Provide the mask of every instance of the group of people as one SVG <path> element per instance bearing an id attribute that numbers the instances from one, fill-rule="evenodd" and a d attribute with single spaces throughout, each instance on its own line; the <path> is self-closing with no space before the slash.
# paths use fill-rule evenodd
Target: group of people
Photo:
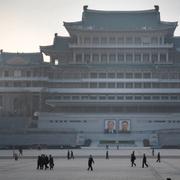
<path id="1" fill-rule="evenodd" d="M 131 155 L 131 167 L 136 166 L 135 159 L 136 161 L 135 151 L 133 151 Z M 142 168 L 146 167 L 144 166 L 148 167 L 147 160 L 147 158 L 144 152 L 142 160 Z M 159 162 L 160 164 L 160 159 L 161 159 L 160 155 L 160 151 L 159 153 L 158 151 L 157 158 L 156 162 Z"/>
<path id="2" fill-rule="evenodd" d="M 93 159 L 92 155 L 90 155 L 88 161 L 88 169 L 86 170 L 90 170 L 93 171 L 92 163 L 93 164 L 94 163 L 94 159 Z M 136 166 L 135 159 L 136 161 L 135 151 L 133 151 L 130 157 L 131 163 L 131 167 Z M 144 166 L 148 167 L 147 160 L 147 158 L 144 152 L 142 160 L 142 168 L 146 167 Z M 155 161 L 160 163 L 160 157 L 161 159 L 160 155 L 160 151 L 159 153 L 158 151 L 157 158 L 157 160 Z M 109 153 L 110 152 L 106 151 L 106 159 L 109 159 Z"/>
<path id="3" fill-rule="evenodd" d="M 52 156 L 53 155 L 49 155 L 49 158 L 47 155 L 43 154 L 42 153 L 39 157 L 38 155 L 37 162 L 37 169 L 43 170 L 44 168 L 45 170 L 49 168 L 51 171 L 53 169 L 54 165 L 54 160 Z"/>

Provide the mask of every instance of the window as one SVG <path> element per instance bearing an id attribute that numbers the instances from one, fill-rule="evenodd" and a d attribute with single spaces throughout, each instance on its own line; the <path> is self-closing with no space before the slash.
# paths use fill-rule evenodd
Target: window
<path id="1" fill-rule="evenodd" d="M 124 78 L 124 73 L 117 73 L 117 78 Z"/>
<path id="2" fill-rule="evenodd" d="M 72 100 L 79 100 L 79 96 L 72 96 Z"/>
<path id="3" fill-rule="evenodd" d="M 166 54 L 160 54 L 160 63 L 165 63 L 166 61 Z"/>
<path id="4" fill-rule="evenodd" d="M 84 40 L 84 44 L 89 44 L 91 41 L 90 37 L 85 37 Z"/>
<path id="5" fill-rule="evenodd" d="M 178 100 L 178 96 L 171 96 L 171 100 Z"/>
<path id="6" fill-rule="evenodd" d="M 106 78 L 106 73 L 99 73 L 99 78 Z"/>
<path id="7" fill-rule="evenodd" d="M 126 83 L 126 88 L 133 88 L 133 83 Z"/>
<path id="8" fill-rule="evenodd" d="M 116 42 L 115 37 L 110 37 L 109 39 L 109 43 L 115 43 Z"/>
<path id="9" fill-rule="evenodd" d="M 133 100 L 133 96 L 126 96 L 126 100 Z"/>
<path id="10" fill-rule="evenodd" d="M 143 73 L 143 78 L 151 78 L 151 73 Z"/>
<path id="11" fill-rule="evenodd" d="M 127 54 L 126 57 L 126 62 L 128 63 L 132 63 L 133 59 L 133 55 L 131 54 Z"/>
<path id="12" fill-rule="evenodd" d="M 152 54 L 152 61 L 153 63 L 157 63 L 158 61 L 158 54 Z"/>
<path id="13" fill-rule="evenodd" d="M 81 83 L 80 86 L 82 88 L 88 88 L 88 83 Z"/>
<path id="14" fill-rule="evenodd" d="M 135 73 L 134 75 L 134 79 L 135 78 L 139 79 L 142 78 L 142 73 Z"/>
<path id="15" fill-rule="evenodd" d="M 31 76 L 31 72 L 29 71 L 27 71 L 26 74 L 27 77 L 30 77 Z"/>
<path id="16" fill-rule="evenodd" d="M 90 96 L 90 100 L 96 100 L 97 98 L 97 96 Z"/>
<path id="17" fill-rule="evenodd" d="M 70 96 L 63 96 L 63 99 L 66 100 L 70 100 Z"/>
<path id="18" fill-rule="evenodd" d="M 132 44 L 133 40 L 133 38 L 131 37 L 127 37 L 126 40 L 127 45 L 128 44 Z"/>
<path id="19" fill-rule="evenodd" d="M 115 96 L 108 96 L 108 100 L 115 100 Z"/>
<path id="20" fill-rule="evenodd" d="M 107 63 L 107 54 L 102 54 L 101 57 L 101 63 Z"/>
<path id="21" fill-rule="evenodd" d="M 149 54 L 143 54 L 143 61 L 144 63 L 148 63 L 150 61 L 149 56 Z"/>
<path id="22" fill-rule="evenodd" d="M 90 62 L 90 54 L 84 54 L 84 63 L 89 64 Z"/>
<path id="23" fill-rule="evenodd" d="M 143 98 L 140 96 L 135 96 L 135 100 L 141 100 Z"/>
<path id="24" fill-rule="evenodd" d="M 118 54 L 118 62 L 120 63 L 124 62 L 124 54 Z"/>
<path id="25" fill-rule="evenodd" d="M 115 78 L 115 73 L 108 73 L 108 78 Z"/>
<path id="26" fill-rule="evenodd" d="M 115 88 L 115 83 L 108 83 L 108 88 Z"/>
<path id="27" fill-rule="evenodd" d="M 90 83 L 90 88 L 97 88 L 97 83 Z"/>
<path id="28" fill-rule="evenodd" d="M 101 100 L 105 100 L 106 98 L 106 96 L 99 96 L 100 101 Z"/>
<path id="29" fill-rule="evenodd" d="M 97 78 L 97 73 L 90 73 L 90 78 Z"/>
<path id="30" fill-rule="evenodd" d="M 76 63 L 82 63 L 82 54 L 76 54 Z"/>
<path id="31" fill-rule="evenodd" d="M 98 63 L 99 61 L 99 55 L 97 54 L 93 54 L 92 61 L 94 63 Z"/>
<path id="32" fill-rule="evenodd" d="M 160 88 L 160 84 L 158 83 L 152 83 L 152 88 Z"/>
<path id="33" fill-rule="evenodd" d="M 106 88 L 106 83 L 99 83 L 99 88 Z"/>
<path id="34" fill-rule="evenodd" d="M 126 73 L 126 78 L 133 78 L 133 73 Z"/>
<path id="35" fill-rule="evenodd" d="M 118 101 L 119 100 L 123 100 L 124 98 L 124 96 L 117 96 Z"/>
<path id="36" fill-rule="evenodd" d="M 146 100 L 150 100 L 151 98 L 151 96 L 144 96 L 143 99 Z"/>
<path id="37" fill-rule="evenodd" d="M 135 83 L 135 88 L 142 88 L 142 83 Z"/>
<path id="38" fill-rule="evenodd" d="M 99 42 L 99 38 L 97 37 L 93 37 L 93 42 L 94 44 L 98 44 Z"/>
<path id="39" fill-rule="evenodd" d="M 152 99 L 155 100 L 159 100 L 160 98 L 160 96 L 152 96 Z"/>
<path id="40" fill-rule="evenodd" d="M 134 39 L 135 43 L 136 44 L 141 44 L 141 38 L 139 37 L 135 37 L 135 41 Z"/>
<path id="41" fill-rule="evenodd" d="M 117 84 L 117 88 L 124 88 L 124 83 L 118 82 Z"/>
<path id="42" fill-rule="evenodd" d="M 151 44 L 158 44 L 158 38 L 156 37 L 152 37 L 151 40 Z"/>
<path id="43" fill-rule="evenodd" d="M 14 73 L 14 77 L 21 77 L 21 71 L 19 70 L 15 70 Z"/>
<path id="44" fill-rule="evenodd" d="M 116 55 L 114 54 L 110 54 L 109 57 L 109 62 L 111 63 L 115 63 L 116 61 Z"/>
<path id="45" fill-rule="evenodd" d="M 88 96 L 81 96 L 81 99 L 84 100 L 88 100 Z"/>
<path id="46" fill-rule="evenodd" d="M 120 44 L 124 44 L 124 38 L 123 37 L 119 37 L 118 40 L 119 45 Z"/>
<path id="47" fill-rule="evenodd" d="M 134 61 L 136 63 L 140 63 L 141 61 L 141 54 L 135 54 Z"/>
<path id="48" fill-rule="evenodd" d="M 151 88 L 151 83 L 142 83 L 144 84 L 144 88 Z"/>
<path id="49" fill-rule="evenodd" d="M 101 41 L 102 44 L 106 44 L 107 42 L 107 38 L 106 37 L 102 37 L 101 40 Z"/>
<path id="50" fill-rule="evenodd" d="M 9 77 L 9 71 L 4 71 L 4 77 Z"/>
<path id="51" fill-rule="evenodd" d="M 161 96 L 161 99 L 164 100 L 168 100 L 170 98 L 167 96 Z"/>

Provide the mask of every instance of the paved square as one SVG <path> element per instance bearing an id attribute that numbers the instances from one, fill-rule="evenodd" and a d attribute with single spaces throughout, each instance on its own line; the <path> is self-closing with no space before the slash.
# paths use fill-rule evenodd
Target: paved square
<path id="1" fill-rule="evenodd" d="M 35 156 L 33 157 L 23 156 L 25 157 L 16 161 L 13 159 L 3 159 L 1 155 L 0 164 L 0 180 L 164 180 L 168 177 L 171 177 L 172 180 L 180 180 L 180 156 L 178 156 L 163 158 L 161 163 L 156 163 L 156 159 L 149 156 L 148 161 L 149 167 L 144 169 L 141 167 L 142 159 L 139 155 L 136 161 L 137 166 L 132 168 L 130 165 L 130 160 L 128 157 L 124 156 L 119 157 L 115 156 L 118 152 L 120 153 L 121 151 L 110 151 L 113 155 L 108 161 L 104 157 L 98 156 L 94 156 L 95 164 L 93 163 L 94 171 L 87 171 L 87 157 L 79 157 L 72 160 L 68 160 L 64 157 L 54 157 L 55 165 L 54 170 L 36 170 L 37 162 Z M 28 152 L 23 152 L 26 154 L 34 154 L 32 150 Z M 85 151 L 80 151 L 82 153 L 87 154 L 93 152 Z M 46 154 L 53 154 L 51 150 L 50 151 L 46 150 Z M 66 151 L 61 151 L 64 155 Z M 103 152 L 100 150 L 99 155 Z M 125 149 L 122 153 L 126 153 Z M 56 153 L 59 151 L 53 151 Z M 79 151 L 76 151 L 77 154 Z M 141 151 L 138 152 L 141 154 Z"/>

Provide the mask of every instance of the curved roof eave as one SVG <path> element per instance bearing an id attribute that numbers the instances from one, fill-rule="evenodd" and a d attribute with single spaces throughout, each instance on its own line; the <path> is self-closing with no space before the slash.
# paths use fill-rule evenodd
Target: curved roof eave
<path id="1" fill-rule="evenodd" d="M 146 29 L 147 28 L 142 27 L 142 29 L 136 28 L 138 29 L 113 29 L 97 28 L 85 28 L 81 27 L 83 28 L 76 27 L 72 27 L 70 28 L 71 27 L 67 28 L 68 32 L 72 30 L 81 31 L 85 31 L 89 32 L 87 31 L 91 32 L 94 31 L 98 31 L 113 32 L 136 32 L 136 31 L 140 32 L 144 31 L 142 32 L 153 31 L 157 31 L 168 30 L 172 30 L 174 31 L 176 27 L 170 27 L 156 28 L 158 29 L 154 28 L 150 28 Z"/>

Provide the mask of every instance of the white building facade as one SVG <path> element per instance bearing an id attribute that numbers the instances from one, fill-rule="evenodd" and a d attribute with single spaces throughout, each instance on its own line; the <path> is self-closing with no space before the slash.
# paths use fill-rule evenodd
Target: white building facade
<path id="1" fill-rule="evenodd" d="M 77 133 L 77 144 L 82 144 L 85 140 L 89 140 L 100 145 L 109 144 L 127 146 L 137 146 L 141 145 L 162 146 L 167 144 L 160 144 L 160 131 L 167 132 L 175 131 L 179 132 L 180 126 L 180 47 L 180 37 L 174 37 L 174 32 L 177 26 L 177 22 L 165 22 L 160 20 L 160 14 L 158 5 L 153 10 L 133 11 L 107 11 L 91 10 L 85 5 L 82 16 L 82 20 L 77 22 L 63 22 L 70 36 L 66 37 L 59 36 L 55 34 L 53 45 L 40 47 L 41 52 L 49 56 L 51 61 L 48 67 L 47 80 L 43 87 L 43 92 L 39 97 L 40 106 L 39 111 L 38 128 L 41 129 L 71 131 Z M 177 139 L 173 144 L 178 144 Z"/>

